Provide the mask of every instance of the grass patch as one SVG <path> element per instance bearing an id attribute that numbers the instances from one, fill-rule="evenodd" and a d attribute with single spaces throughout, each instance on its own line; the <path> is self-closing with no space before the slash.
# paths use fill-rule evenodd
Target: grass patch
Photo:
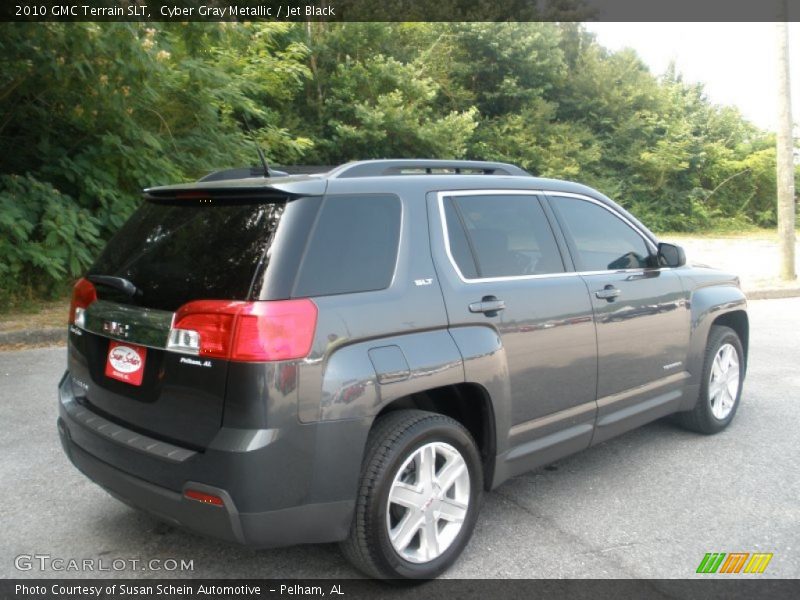
<path id="1" fill-rule="evenodd" d="M 667 241 L 671 239 L 744 239 L 778 241 L 777 228 L 762 228 L 752 225 L 738 225 L 734 226 L 728 226 L 716 227 L 711 229 L 691 232 L 681 231 L 653 231 L 660 240 Z M 795 231 L 796 237 L 800 242 L 800 220 L 798 220 L 797 227 Z"/>
<path id="2" fill-rule="evenodd" d="M 7 332 L 28 329 L 40 329 L 66 327 L 67 323 L 70 299 L 65 297 L 60 299 L 44 301 L 40 300 L 33 300 L 24 305 L 0 313 L 0 332 Z"/>
<path id="3" fill-rule="evenodd" d="M 673 231 L 659 232 L 655 232 L 657 236 L 660 240 L 667 241 L 674 239 L 739 239 L 766 240 L 778 242 L 777 229 L 765 229 L 753 227 L 746 229 L 716 229 L 704 231 L 692 232 L 679 232 Z M 797 236 L 800 238 L 800 231 Z"/>
<path id="4" fill-rule="evenodd" d="M 59 342 L 26 343 L 10 344 L 4 344 L 0 345 L 0 352 L 16 352 L 16 351 L 50 347 L 65 347 L 67 342 L 61 341 Z"/>

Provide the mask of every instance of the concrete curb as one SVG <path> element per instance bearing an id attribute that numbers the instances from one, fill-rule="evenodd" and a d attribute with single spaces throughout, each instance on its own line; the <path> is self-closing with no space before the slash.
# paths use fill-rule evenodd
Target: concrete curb
<path id="1" fill-rule="evenodd" d="M 0 346 L 6 345 L 23 344 L 32 344 L 57 343 L 66 341 L 67 337 L 67 328 L 66 327 L 10 331 L 12 332 L 0 332 Z"/>
<path id="2" fill-rule="evenodd" d="M 765 289 L 751 290 L 753 291 L 743 290 L 749 301 L 750 300 L 773 299 L 796 297 L 800 296 L 800 287 L 793 288 L 783 288 Z"/>
<path id="3" fill-rule="evenodd" d="M 49 328 L 37 330 L 20 330 L 8 332 L 0 332 L 0 346 L 20 344 L 33 344 L 58 343 L 65 342 L 67 338 L 67 327 Z M 795 288 L 781 288 L 744 291 L 749 300 L 777 299 L 795 297 L 800 297 L 800 287 Z"/>

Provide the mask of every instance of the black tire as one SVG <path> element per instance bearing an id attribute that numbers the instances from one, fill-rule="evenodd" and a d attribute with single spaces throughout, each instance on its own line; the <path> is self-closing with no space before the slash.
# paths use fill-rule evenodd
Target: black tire
<path id="1" fill-rule="evenodd" d="M 740 403 L 746 367 L 745 357 L 742 344 L 736 332 L 729 327 L 716 325 L 711 328 L 708 339 L 704 360 L 700 392 L 697 403 L 692 411 L 678 413 L 677 417 L 680 424 L 690 430 L 705 434 L 715 434 L 725 429 L 733 419 Z M 739 368 L 739 383 L 737 393 L 730 412 L 722 419 L 716 417 L 712 410 L 712 403 L 709 393 L 711 374 L 714 360 L 721 347 L 726 344 L 730 344 L 735 350 L 738 358 Z"/>
<path id="2" fill-rule="evenodd" d="M 387 414 L 376 421 L 368 437 L 355 512 L 348 539 L 340 544 L 344 555 L 359 570 L 374 578 L 411 580 L 434 578 L 451 566 L 461 553 L 471 537 L 482 500 L 483 480 L 481 461 L 475 442 L 467 430 L 452 418 L 439 414 L 417 410 L 399 410 Z M 395 550 L 390 540 L 387 516 L 389 494 L 396 474 L 406 461 L 420 448 L 433 442 L 443 442 L 456 449 L 466 464 L 469 475 L 469 500 L 461 529 L 444 552 L 429 562 L 417 563 L 407 560 Z"/>

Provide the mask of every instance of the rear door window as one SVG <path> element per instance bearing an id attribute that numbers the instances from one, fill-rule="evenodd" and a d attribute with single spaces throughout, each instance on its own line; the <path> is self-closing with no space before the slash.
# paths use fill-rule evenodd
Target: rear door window
<path id="1" fill-rule="evenodd" d="M 401 221 L 401 203 L 398 197 L 393 195 L 332 195 L 326 197 L 300 268 L 293 295 L 297 297 L 309 297 L 379 290 L 386 288 L 391 284 L 397 259 Z"/>
<path id="2" fill-rule="evenodd" d="M 499 194 L 495 195 L 463 195 L 444 198 L 445 217 L 448 233 L 449 250 L 464 279 L 474 279 L 554 274 L 564 272 L 564 265 L 551 228 L 537 196 L 525 194 Z"/>
<path id="3" fill-rule="evenodd" d="M 99 298 L 171 311 L 193 299 L 248 299 L 257 273 L 264 268 L 268 249 L 286 207 L 286 201 L 272 203 L 207 205 L 186 202 L 179 205 L 145 202 L 111 240 L 90 271 L 89 275 L 110 275 L 130 280 L 141 293 L 132 299 L 106 286 L 98 286 Z"/>

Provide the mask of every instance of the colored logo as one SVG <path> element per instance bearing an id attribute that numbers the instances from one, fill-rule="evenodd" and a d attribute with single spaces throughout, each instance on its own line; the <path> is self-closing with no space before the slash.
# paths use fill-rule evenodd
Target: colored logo
<path id="1" fill-rule="evenodd" d="M 763 573 L 766 569 L 773 556 L 773 553 L 706 553 L 695 572 L 705 574 L 737 574 L 742 573 L 759 574 Z"/>
<path id="2" fill-rule="evenodd" d="M 138 353 L 132 348 L 125 346 L 118 346 L 113 349 L 109 355 L 109 361 L 114 369 L 123 373 L 130 373 L 136 371 L 141 367 L 142 361 Z"/>
<path id="3" fill-rule="evenodd" d="M 146 348 L 130 344 L 123 344 L 112 340 L 109 345 L 109 351 L 106 364 L 105 375 L 110 378 L 125 382 L 136 386 L 141 385 L 144 373 L 144 366 L 146 358 Z"/>

